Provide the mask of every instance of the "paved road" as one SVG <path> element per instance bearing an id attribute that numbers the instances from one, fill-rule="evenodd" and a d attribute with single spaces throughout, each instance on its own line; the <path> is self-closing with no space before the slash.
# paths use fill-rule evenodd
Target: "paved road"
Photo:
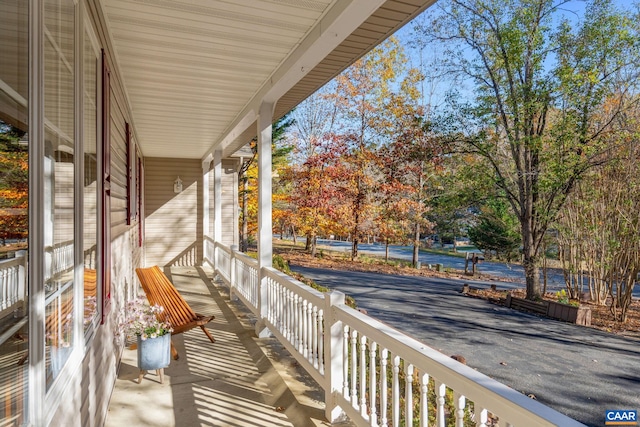
<path id="1" fill-rule="evenodd" d="M 446 354 L 460 354 L 465 357 L 469 366 L 525 394 L 534 394 L 540 402 L 590 426 L 603 426 L 605 409 L 640 409 L 640 341 L 618 337 L 588 328 L 522 313 L 463 295 L 459 291 L 463 282 L 457 280 L 343 271 L 292 266 L 293 270 L 323 285 L 346 293 L 354 297 L 360 307 L 366 309 L 370 315 Z"/>
<path id="2" fill-rule="evenodd" d="M 524 271 L 521 265 L 501 262 L 486 261 L 478 264 L 478 272 L 485 274 L 508 279 L 519 287 L 524 287 L 525 280 Z M 423 266 L 428 265 L 442 264 L 444 268 L 450 268 L 460 270 L 464 270 L 464 266 L 465 262 L 464 258 L 448 255 L 429 253 L 421 251 L 419 255 L 419 260 Z M 561 269 L 548 269 L 547 280 L 547 291 L 554 292 L 565 288 L 564 276 Z M 413 247 L 408 246 L 390 245 L 390 258 L 406 260 L 412 260 Z M 350 252 L 351 248 L 351 242 L 346 242 L 323 239 L 318 239 L 319 244 L 331 248 L 331 250 Z M 385 246 L 378 244 L 358 244 L 358 252 L 384 257 L 385 251 Z M 640 298 L 640 286 L 635 286 L 633 294 L 633 298 Z"/>

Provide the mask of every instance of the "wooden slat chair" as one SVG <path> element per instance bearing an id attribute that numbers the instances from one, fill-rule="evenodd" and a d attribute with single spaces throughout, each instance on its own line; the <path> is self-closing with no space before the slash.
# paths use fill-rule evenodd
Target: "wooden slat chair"
<path id="1" fill-rule="evenodd" d="M 184 332 L 198 326 L 203 330 L 212 343 L 216 341 L 205 327 L 215 316 L 207 316 L 195 313 L 167 277 L 157 265 L 149 268 L 137 268 L 136 273 L 150 304 L 162 306 L 165 310 L 157 315 L 160 321 L 169 322 L 173 329 L 172 335 Z M 172 355 L 175 361 L 180 357 L 172 341 L 171 348 Z"/>

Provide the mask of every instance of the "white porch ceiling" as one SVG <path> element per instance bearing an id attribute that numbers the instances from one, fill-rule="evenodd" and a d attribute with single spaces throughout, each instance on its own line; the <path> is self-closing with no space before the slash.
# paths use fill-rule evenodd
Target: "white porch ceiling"
<path id="1" fill-rule="evenodd" d="M 188 0 L 105 0 L 104 7 L 116 55 L 117 69 L 121 74 L 132 111 L 134 133 L 145 157 L 204 158 L 218 148 L 228 155 L 255 136 L 255 117 L 262 98 L 277 102 L 276 117 L 282 116 L 359 57 L 430 5 L 434 0 Z"/>

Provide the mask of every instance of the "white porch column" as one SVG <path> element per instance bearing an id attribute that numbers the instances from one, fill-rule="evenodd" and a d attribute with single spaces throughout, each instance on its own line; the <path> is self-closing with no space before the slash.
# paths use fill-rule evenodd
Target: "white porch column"
<path id="1" fill-rule="evenodd" d="M 325 298 L 324 316 L 326 328 L 322 338 L 324 341 L 324 352 L 325 368 L 325 382 L 324 386 L 325 394 L 325 415 L 330 423 L 338 422 L 343 419 L 345 415 L 342 409 L 338 405 L 336 396 L 340 395 L 344 386 L 344 334 L 345 332 L 343 322 L 335 320 L 335 306 L 344 305 L 345 301 L 345 294 L 334 290 L 333 292 L 324 294 Z"/>
<path id="2" fill-rule="evenodd" d="M 215 150 L 213 158 L 213 176 L 214 174 L 213 203 L 214 208 L 213 217 L 213 239 L 216 244 L 221 243 L 222 237 L 222 160 L 222 155 L 220 150 Z M 220 267 L 217 265 L 218 259 L 218 255 L 214 245 L 213 256 L 213 260 L 215 268 Z"/>
<path id="3" fill-rule="evenodd" d="M 258 256 L 259 278 L 259 302 L 260 318 L 256 325 L 256 334 L 260 337 L 269 336 L 270 332 L 265 326 L 263 319 L 267 317 L 267 280 L 263 273 L 263 267 L 272 267 L 272 150 L 272 125 L 274 102 L 264 102 L 260 105 L 258 120 L 258 221 Z"/>
<path id="4" fill-rule="evenodd" d="M 215 241 L 221 243 L 222 237 L 222 154 L 220 150 L 216 150 L 214 153 L 213 165 L 214 177 L 214 230 L 213 237 Z"/>
<path id="5" fill-rule="evenodd" d="M 206 237 L 211 237 L 210 232 L 210 163 L 211 163 L 209 159 L 202 161 L 202 170 L 203 176 L 202 180 L 203 202 L 202 208 L 203 234 L 203 260 L 207 259 L 210 254 L 208 250 L 209 244 Z M 208 260 L 213 264 L 213 258 Z"/>

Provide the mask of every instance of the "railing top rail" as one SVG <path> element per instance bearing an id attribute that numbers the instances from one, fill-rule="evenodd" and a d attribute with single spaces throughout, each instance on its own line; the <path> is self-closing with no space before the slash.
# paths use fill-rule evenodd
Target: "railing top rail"
<path id="1" fill-rule="evenodd" d="M 548 407 L 465 365 L 458 363 L 453 359 L 385 324 L 345 305 L 335 306 L 335 319 L 353 327 L 363 335 L 410 363 L 417 369 L 434 377 L 481 406 L 494 411 L 500 416 L 511 422 L 516 420 L 532 427 L 537 426 L 562 425 L 564 427 L 576 427 L 584 425 Z M 523 419 L 525 412 L 527 418 Z"/>
<path id="2" fill-rule="evenodd" d="M 231 253 L 231 248 L 228 246 L 216 241 L 214 241 L 214 246 L 219 249 L 221 249 L 226 252 Z"/>
<path id="3" fill-rule="evenodd" d="M 234 257 L 239 259 L 244 263 L 256 268 L 257 270 L 258 266 L 258 261 L 254 258 L 253 258 L 246 254 L 239 251 L 233 251 Z"/>
<path id="4" fill-rule="evenodd" d="M 20 254 L 16 253 L 16 257 L 2 260 L 0 260 L 0 269 L 4 269 L 23 264 L 26 254 Z"/>
<path id="5" fill-rule="evenodd" d="M 271 278 L 283 286 L 293 291 L 297 294 L 310 301 L 316 305 L 320 305 L 324 304 L 324 294 L 295 279 L 292 278 L 286 274 L 279 271 L 271 267 L 264 267 L 263 271 L 266 276 Z"/>

